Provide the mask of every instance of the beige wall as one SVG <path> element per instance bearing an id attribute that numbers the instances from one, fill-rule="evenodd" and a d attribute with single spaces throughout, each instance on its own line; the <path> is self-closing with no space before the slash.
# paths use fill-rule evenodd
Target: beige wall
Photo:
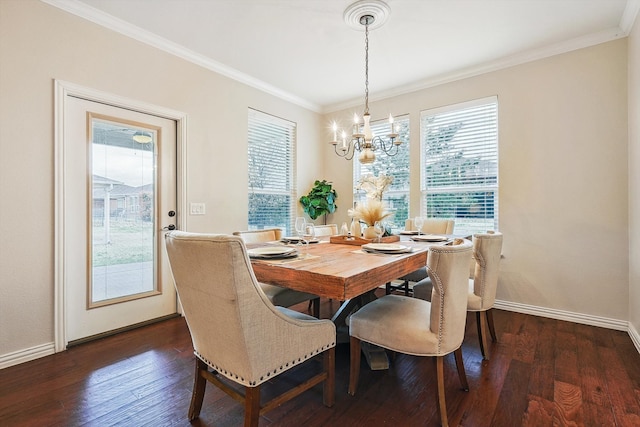
<path id="1" fill-rule="evenodd" d="M 180 111 L 188 114 L 187 167 L 187 202 L 205 202 L 208 215 L 187 217 L 189 231 L 229 232 L 247 227 L 247 108 L 252 107 L 298 123 L 298 180 L 300 192 L 307 192 L 315 178 L 321 175 L 320 145 L 321 122 L 317 114 L 258 91 L 35 0 L 1 0 L 0 8 L 0 355 L 53 342 L 54 174 L 54 118 L 53 81 L 59 79 L 90 88 Z"/>
<path id="2" fill-rule="evenodd" d="M 504 259 L 498 298 L 510 302 L 607 318 L 625 322 L 628 315 L 628 268 L 627 79 L 627 41 L 623 39 L 374 103 L 370 107 L 373 119 L 383 118 L 391 112 L 395 114 L 410 113 L 412 166 L 411 175 L 411 215 L 417 215 L 419 187 L 419 111 L 497 94 L 499 102 L 499 153 L 500 159 L 499 228 L 504 234 Z M 351 168 L 326 147 L 326 173 L 335 181 L 344 207 L 352 186 Z M 328 115 L 325 119 L 328 124 L 335 119 L 344 123 L 354 112 L 350 110 Z"/>
<path id="3" fill-rule="evenodd" d="M 629 313 L 629 321 L 636 334 L 636 345 L 640 347 L 640 308 L 640 18 L 637 18 L 632 32 L 628 39 L 628 45 L 629 79 L 628 83 L 629 103 L 629 188 L 630 219 L 629 223 L 630 247 L 630 264 Z"/>
<path id="4" fill-rule="evenodd" d="M 324 117 L 253 89 L 34 0 L 0 0 L 0 355 L 53 342 L 53 214 L 54 210 L 53 79 L 57 79 L 183 112 L 188 115 L 187 167 L 187 202 L 206 202 L 208 215 L 188 217 L 189 231 L 227 232 L 246 227 L 246 123 L 248 106 L 298 122 L 298 193 L 306 193 L 315 178 L 332 180 L 339 194 L 339 211 L 329 220 L 339 223 L 346 220 L 346 209 L 351 203 L 351 164 L 334 156 L 325 131 L 335 113 Z M 500 145 L 500 228 L 505 234 L 503 274 L 498 298 L 506 301 L 612 319 L 629 320 L 640 330 L 640 191 L 638 187 L 640 167 L 639 80 L 638 23 L 628 47 L 624 39 L 370 104 L 375 119 L 394 114 L 410 113 L 412 122 L 412 212 L 415 216 L 419 190 L 418 156 L 419 110 L 495 95 L 499 96 Z M 627 52 L 630 59 L 629 128 L 627 124 Z M 628 263 L 630 221 L 632 263 Z M 627 128 L 631 142 L 628 153 Z"/>

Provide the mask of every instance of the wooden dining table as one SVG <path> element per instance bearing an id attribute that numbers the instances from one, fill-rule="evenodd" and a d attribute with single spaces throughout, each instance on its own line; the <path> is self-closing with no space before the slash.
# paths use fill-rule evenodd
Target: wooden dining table
<path id="1" fill-rule="evenodd" d="M 343 302 L 332 318 L 338 330 L 338 342 L 348 342 L 348 326 L 346 322 L 347 316 L 358 308 L 376 298 L 374 291 L 387 283 L 425 266 L 429 247 L 437 243 L 415 242 L 404 236 L 403 240 L 396 243 L 412 248 L 411 252 L 399 254 L 389 254 L 367 253 L 359 245 L 332 243 L 325 241 L 313 244 L 298 246 L 299 256 L 293 259 L 277 260 L 252 259 L 252 264 L 255 275 L 259 281 L 313 294 Z M 371 351 L 365 354 L 372 369 L 385 369 L 389 366 L 385 355 Z M 251 248 L 258 245 L 246 245 Z"/>
<path id="2" fill-rule="evenodd" d="M 378 254 L 366 253 L 357 245 L 329 243 L 325 241 L 314 244 L 304 245 L 299 248 L 299 258 L 289 260 L 252 260 L 253 269 L 259 281 L 273 284 L 341 301 L 345 301 L 361 295 L 426 265 L 428 244 L 409 241 L 396 242 L 412 248 L 412 252 L 400 254 Z"/>

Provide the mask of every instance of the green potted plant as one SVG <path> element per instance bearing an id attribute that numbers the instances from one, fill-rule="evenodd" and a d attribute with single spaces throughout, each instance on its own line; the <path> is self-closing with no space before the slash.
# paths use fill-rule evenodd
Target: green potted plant
<path id="1" fill-rule="evenodd" d="M 332 183 L 322 180 L 323 181 L 315 180 L 314 186 L 306 196 L 302 196 L 299 200 L 303 207 L 304 212 L 309 215 L 312 220 L 316 220 L 320 216 L 325 215 L 324 221 L 326 224 L 326 215 L 335 212 L 337 205 L 334 203 L 338 196 L 336 192 L 332 187 Z"/>

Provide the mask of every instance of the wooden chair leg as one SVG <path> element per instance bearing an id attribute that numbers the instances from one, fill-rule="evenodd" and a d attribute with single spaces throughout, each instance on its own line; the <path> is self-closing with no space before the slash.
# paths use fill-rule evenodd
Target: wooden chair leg
<path id="1" fill-rule="evenodd" d="M 255 387 L 245 387 L 245 412 L 244 427 L 258 427 L 260 412 L 260 387 L 259 385 Z"/>
<path id="2" fill-rule="evenodd" d="M 208 367 L 205 363 L 196 357 L 195 372 L 194 383 L 190 407 L 188 413 L 188 420 L 191 421 L 199 417 L 201 410 L 207 381 L 203 375 L 201 375 L 201 371 L 207 371 Z"/>
<path id="3" fill-rule="evenodd" d="M 469 387 L 464 366 L 461 347 L 454 351 L 454 353 L 456 364 L 460 381 L 464 391 L 469 391 Z"/>
<path id="4" fill-rule="evenodd" d="M 350 369 L 349 384 L 348 393 L 354 397 L 356 391 L 359 379 L 360 366 L 361 354 L 361 343 L 359 339 L 354 337 L 350 337 Z"/>
<path id="5" fill-rule="evenodd" d="M 442 427 L 448 427 L 448 419 L 447 414 L 445 397 L 444 378 L 444 356 L 436 356 L 436 365 L 437 387 L 437 397 L 438 403 L 437 407 L 441 422 Z"/>
<path id="6" fill-rule="evenodd" d="M 323 383 L 323 404 L 328 407 L 332 407 L 335 402 L 335 346 L 330 349 L 325 351 L 323 357 L 324 370 L 327 374 L 327 377 Z"/>
<path id="7" fill-rule="evenodd" d="M 497 342 L 497 338 L 494 325 L 493 316 L 493 308 L 492 308 L 486 311 L 487 322 L 492 339 L 493 342 Z"/>
<path id="8" fill-rule="evenodd" d="M 480 347 L 482 355 L 485 360 L 489 360 L 488 349 L 486 338 L 486 331 L 487 327 L 486 322 L 486 317 L 483 312 L 477 310 L 476 315 L 477 329 Z"/>

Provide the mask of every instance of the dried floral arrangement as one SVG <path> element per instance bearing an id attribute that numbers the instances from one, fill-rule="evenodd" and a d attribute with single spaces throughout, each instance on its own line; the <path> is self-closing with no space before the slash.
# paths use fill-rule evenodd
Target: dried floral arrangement
<path id="1" fill-rule="evenodd" d="M 354 208 L 348 210 L 348 215 L 356 220 L 363 222 L 369 226 L 373 226 L 376 221 L 381 221 L 393 214 L 389 212 L 388 213 L 386 204 L 378 199 L 369 199 L 367 203 L 358 205 Z"/>
<path id="2" fill-rule="evenodd" d="M 367 198 L 372 199 L 382 200 L 383 194 L 388 188 L 393 181 L 393 177 L 383 174 L 381 174 L 377 177 L 371 174 L 368 174 L 360 178 L 355 188 L 357 191 L 361 190 L 365 191 Z"/>

